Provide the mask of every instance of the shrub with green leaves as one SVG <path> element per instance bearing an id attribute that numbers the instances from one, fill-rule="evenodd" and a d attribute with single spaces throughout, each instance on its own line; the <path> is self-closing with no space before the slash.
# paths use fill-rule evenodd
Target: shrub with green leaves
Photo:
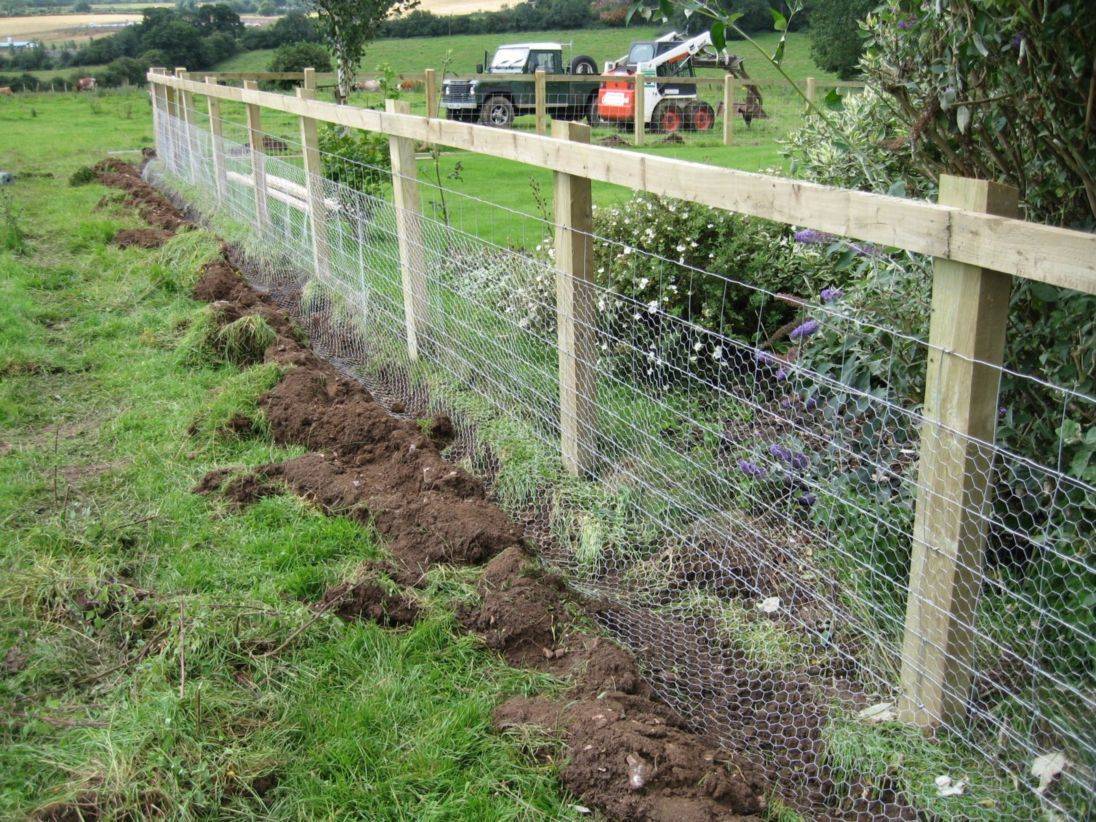
<path id="1" fill-rule="evenodd" d="M 864 47 L 864 37 L 859 25 L 869 12 L 878 5 L 877 0 L 813 0 L 810 6 L 809 36 L 811 57 L 820 68 L 837 74 L 844 79 L 854 76 Z"/>
<path id="2" fill-rule="evenodd" d="M 919 0 L 890 0 L 866 19 L 869 44 L 862 66 L 870 82 L 886 93 L 906 128 L 906 139 L 900 148 L 911 155 L 913 167 L 935 179 L 941 172 L 1005 182 L 1019 189 L 1022 208 L 1028 218 L 1059 225 L 1090 226 L 1096 223 L 1096 141 L 1091 139 L 1091 82 L 1096 41 L 1096 16 L 1071 3 L 1034 4 L 1000 0 L 954 0 L 941 4 L 927 4 Z"/>
<path id="3" fill-rule="evenodd" d="M 387 136 L 381 133 L 346 129 L 335 126 L 327 126 L 321 129 L 319 136 L 319 145 L 322 156 L 324 176 L 333 182 L 345 184 L 366 194 L 376 196 L 384 193 L 391 184 L 391 162 Z"/>

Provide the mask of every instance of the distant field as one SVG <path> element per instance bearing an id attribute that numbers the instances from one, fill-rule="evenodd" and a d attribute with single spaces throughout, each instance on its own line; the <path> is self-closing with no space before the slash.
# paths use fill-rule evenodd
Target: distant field
<path id="1" fill-rule="evenodd" d="M 140 10 L 131 12 L 39 15 L 12 17 L 0 17 L 0 40 L 12 37 L 19 39 L 36 39 L 47 43 L 69 40 L 88 40 L 113 34 L 126 24 L 141 20 Z M 270 23 L 278 18 L 246 14 L 243 18 L 244 23 L 262 25 Z M 163 6 L 174 5 L 165 3 L 131 5 L 134 10 L 159 5 Z"/>

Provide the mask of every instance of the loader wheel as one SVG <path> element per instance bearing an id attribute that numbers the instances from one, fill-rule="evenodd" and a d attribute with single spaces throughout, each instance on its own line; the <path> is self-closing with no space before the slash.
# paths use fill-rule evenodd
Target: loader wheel
<path id="1" fill-rule="evenodd" d="M 658 130 L 665 133 L 674 133 L 682 129 L 684 124 L 684 117 L 682 109 L 675 102 L 663 101 L 656 106 L 652 119 Z"/>
<path id="2" fill-rule="evenodd" d="M 482 124 L 502 128 L 508 128 L 512 126 L 515 114 L 512 102 L 507 98 L 497 94 L 487 99 L 481 108 L 480 119 Z"/>
<path id="3" fill-rule="evenodd" d="M 714 126 L 716 117 L 714 109 L 707 103 L 703 101 L 696 101 L 688 106 L 685 113 L 687 128 L 697 131 L 706 131 L 711 130 Z"/>

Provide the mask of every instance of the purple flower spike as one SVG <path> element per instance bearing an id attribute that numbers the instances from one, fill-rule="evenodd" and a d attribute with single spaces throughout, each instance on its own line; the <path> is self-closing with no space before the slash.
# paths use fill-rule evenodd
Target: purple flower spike
<path id="1" fill-rule="evenodd" d="M 793 468 L 800 471 L 808 467 L 809 463 L 809 459 L 805 454 L 797 452 L 789 459 Z"/>
<path id="2" fill-rule="evenodd" d="M 862 244 L 850 243 L 849 245 L 850 249 L 859 256 L 864 257 L 876 257 L 883 256 L 883 252 L 877 246 L 870 244 Z"/>
<path id="3" fill-rule="evenodd" d="M 831 242 L 835 237 L 831 234 L 813 229 L 802 229 L 794 233 L 794 239 L 798 242 L 806 244 L 822 244 Z"/>
<path id="4" fill-rule="evenodd" d="M 896 26 L 901 30 L 905 30 L 909 28 L 909 24 L 907 20 L 900 20 Z"/>
<path id="5" fill-rule="evenodd" d="M 773 456 L 785 462 L 790 462 L 793 457 L 792 452 L 784 446 L 779 444 L 772 444 L 769 449 L 769 453 Z"/>
<path id="6" fill-rule="evenodd" d="M 766 473 L 764 468 L 749 460 L 741 459 L 737 463 L 740 470 L 748 476 L 756 478 L 764 477 Z"/>
<path id="7" fill-rule="evenodd" d="M 805 402 L 805 409 L 809 411 L 813 411 L 819 406 L 819 402 L 817 398 L 813 396 L 807 398 Z"/>
<path id="8" fill-rule="evenodd" d="M 780 381 L 786 380 L 788 376 L 788 372 L 786 368 L 782 367 L 775 373 L 775 378 Z"/>
<path id="9" fill-rule="evenodd" d="M 793 329 L 789 335 L 790 339 L 795 340 L 804 339 L 812 335 L 818 331 L 821 326 L 820 322 L 814 319 L 810 319 Z"/>
<path id="10" fill-rule="evenodd" d="M 773 355 L 765 351 L 757 350 L 755 354 L 755 359 L 759 362 L 765 364 L 775 364 L 777 361 Z"/>
<path id="11" fill-rule="evenodd" d="M 820 298 L 823 303 L 827 304 L 840 299 L 844 296 L 844 292 L 840 288 L 832 287 L 824 288 L 820 293 Z"/>
<path id="12" fill-rule="evenodd" d="M 800 496 L 797 500 L 799 504 L 809 508 L 815 504 L 817 500 L 816 495 L 808 492 Z"/>

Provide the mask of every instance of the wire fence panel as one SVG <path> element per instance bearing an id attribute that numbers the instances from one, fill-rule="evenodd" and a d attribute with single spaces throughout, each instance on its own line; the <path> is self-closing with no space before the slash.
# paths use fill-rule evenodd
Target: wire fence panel
<path id="1" fill-rule="evenodd" d="M 879 316 L 870 300 L 847 305 L 837 287 L 804 297 L 760 288 L 706 255 L 705 231 L 734 216 L 649 197 L 597 211 L 593 224 L 592 267 L 568 284 L 587 293 L 594 311 L 567 313 L 557 299 L 556 220 L 542 202 L 541 214 L 518 212 L 418 178 L 422 212 L 401 214 L 394 205 L 390 171 L 323 152 L 323 236 L 312 237 L 300 138 L 261 133 L 262 158 L 248 147 L 247 127 L 226 114 L 222 127 L 228 186 L 218 198 L 209 131 L 160 112 L 153 175 L 244 250 L 252 279 L 293 311 L 319 351 L 356 376 L 397 414 L 448 413 L 460 432 L 448 455 L 480 475 L 548 563 L 590 597 L 592 614 L 606 630 L 636 652 L 650 685 L 691 723 L 768 770 L 775 801 L 810 818 L 989 819 L 1083 818 L 1092 812 L 1096 761 L 1096 567 L 1092 556 L 1096 498 L 1089 469 L 1096 403 L 1081 387 L 1054 384 L 1009 361 L 996 366 L 935 348 L 925 340 L 932 261 L 803 231 L 797 241 L 843 255 L 872 272 L 870 287 L 897 297 L 904 316 Z M 997 440 L 983 439 L 926 418 L 925 377 L 940 359 L 999 377 Z M 560 460 L 560 325 L 578 328 L 593 344 L 577 353 L 583 397 L 597 410 L 580 431 L 586 474 L 571 477 Z M 919 677 L 965 709 L 942 717 L 930 734 L 907 721 L 901 682 Z M 975 555 L 951 555 L 949 579 L 918 571 L 918 563 L 938 564 L 944 538 L 920 519 L 926 510 L 946 510 L 961 527 L 952 542 L 986 547 Z M 409 356 L 403 288 L 409 259 L 426 281 L 425 305 L 416 320 L 418 358 Z M 679 218 L 698 228 L 659 247 L 644 240 Z M 257 210 L 255 169 L 261 158 L 268 198 L 266 221 Z M 910 629 L 948 615 L 946 642 Z M 1093 366 L 1091 345 L 1080 352 L 1080 386 Z M 947 678 L 923 661 L 934 653 L 947 662 Z M 314 274 L 314 243 L 322 247 L 327 266 Z M 491 242 L 501 224 L 509 241 Z M 409 218 L 417 228 L 399 244 Z"/>

